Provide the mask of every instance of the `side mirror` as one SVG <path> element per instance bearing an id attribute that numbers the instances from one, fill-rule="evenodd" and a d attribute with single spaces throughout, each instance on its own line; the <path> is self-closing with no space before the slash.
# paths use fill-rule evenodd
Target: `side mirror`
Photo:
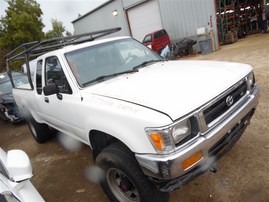
<path id="1" fill-rule="evenodd" d="M 7 152 L 7 170 L 9 174 L 10 179 L 16 182 L 18 182 L 30 179 L 33 175 L 32 174 L 32 166 L 31 164 L 28 156 L 24 151 L 20 150 L 11 150 Z"/>
<path id="2" fill-rule="evenodd" d="M 60 92 L 58 87 L 57 84 L 53 83 L 50 83 L 45 86 L 43 88 L 44 95 L 47 96 L 55 94 L 58 94 Z"/>

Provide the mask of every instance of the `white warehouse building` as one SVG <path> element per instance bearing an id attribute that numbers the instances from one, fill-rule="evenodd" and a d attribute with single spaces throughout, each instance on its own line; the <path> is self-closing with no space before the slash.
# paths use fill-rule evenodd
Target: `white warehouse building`
<path id="1" fill-rule="evenodd" d="M 131 36 L 141 42 L 146 34 L 164 28 L 168 33 L 173 43 L 186 37 L 197 39 L 197 29 L 203 27 L 209 28 L 213 30 L 213 34 L 217 32 L 215 8 L 214 0 L 110 0 L 97 8 L 89 12 L 82 16 L 79 16 L 76 20 L 72 21 L 74 28 L 74 34 L 79 34 L 99 30 L 117 27 L 121 27 L 123 29 L 119 32 L 112 35 L 115 36 L 122 36 L 126 35 Z M 218 41 L 217 34 L 215 34 L 215 38 L 217 49 L 218 47 Z"/>

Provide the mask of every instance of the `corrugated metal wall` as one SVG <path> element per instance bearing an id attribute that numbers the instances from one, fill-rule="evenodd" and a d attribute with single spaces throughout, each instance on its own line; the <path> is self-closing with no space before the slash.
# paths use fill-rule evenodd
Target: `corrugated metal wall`
<path id="1" fill-rule="evenodd" d="M 217 42 L 218 38 L 217 37 L 216 15 L 215 10 L 215 0 L 159 0 L 160 10 L 161 13 L 163 26 L 167 31 L 174 42 L 184 38 L 189 37 L 196 39 L 197 37 L 197 28 L 203 27 L 207 27 L 210 22 L 210 16 L 212 16 L 213 29 L 215 36 L 215 41 Z M 217 44 L 218 49 L 218 43 Z"/>
<path id="2" fill-rule="evenodd" d="M 99 30 L 112 28 L 117 27 L 121 27 L 122 29 L 121 31 L 110 35 L 108 37 L 127 35 L 129 35 L 129 30 L 127 22 L 121 1 L 119 0 L 114 0 L 116 1 L 112 1 L 100 9 L 93 12 L 88 15 L 86 15 L 80 19 L 75 21 L 73 24 L 74 26 L 74 34 L 78 34 L 88 32 Z M 115 10 L 119 11 L 117 16 L 113 16 L 112 13 Z"/>
<path id="3" fill-rule="evenodd" d="M 205 27 L 209 26 L 210 22 L 210 16 L 212 17 L 212 21 L 213 29 L 215 36 L 216 48 L 219 49 L 218 42 L 216 21 L 215 0 L 151 0 L 154 1 L 158 1 L 159 3 L 162 22 L 163 27 L 166 29 L 173 43 L 185 38 L 192 38 L 197 40 L 197 29 L 201 27 Z M 113 36 L 130 35 L 128 23 L 125 13 L 129 9 L 133 6 L 135 6 L 147 0 L 114 0 L 110 2 L 110 3 L 74 22 L 74 29 L 76 34 L 108 28 L 121 27 L 123 31 L 107 36 L 109 37 Z M 118 16 L 113 16 L 112 13 L 115 9 L 119 12 Z M 196 45 L 194 49 L 199 50 L 199 46 Z"/>

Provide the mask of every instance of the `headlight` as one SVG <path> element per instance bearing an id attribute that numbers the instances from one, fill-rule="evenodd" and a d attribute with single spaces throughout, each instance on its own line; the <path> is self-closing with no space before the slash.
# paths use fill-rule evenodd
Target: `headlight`
<path id="1" fill-rule="evenodd" d="M 249 75 L 247 77 L 248 84 L 249 88 L 249 90 L 252 90 L 255 84 L 255 77 L 253 72 L 249 73 Z"/>
<path id="2" fill-rule="evenodd" d="M 175 146 L 191 134 L 192 129 L 191 128 L 191 124 L 190 119 L 185 119 L 174 124 L 161 128 L 146 128 L 146 132 L 152 144 L 158 153 L 168 153 L 172 152 L 175 148 Z"/>
<path id="3" fill-rule="evenodd" d="M 175 144 L 177 144 L 184 139 L 189 135 L 191 134 L 191 124 L 189 119 L 185 119 L 187 120 L 184 120 L 180 122 L 173 127 L 172 134 Z"/>

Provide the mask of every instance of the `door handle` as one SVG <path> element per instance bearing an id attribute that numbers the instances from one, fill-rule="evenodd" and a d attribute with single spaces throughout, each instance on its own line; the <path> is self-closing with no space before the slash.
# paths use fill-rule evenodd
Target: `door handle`
<path id="1" fill-rule="evenodd" d="M 44 99 L 46 103 L 49 103 L 49 99 L 50 98 L 46 97 Z"/>

